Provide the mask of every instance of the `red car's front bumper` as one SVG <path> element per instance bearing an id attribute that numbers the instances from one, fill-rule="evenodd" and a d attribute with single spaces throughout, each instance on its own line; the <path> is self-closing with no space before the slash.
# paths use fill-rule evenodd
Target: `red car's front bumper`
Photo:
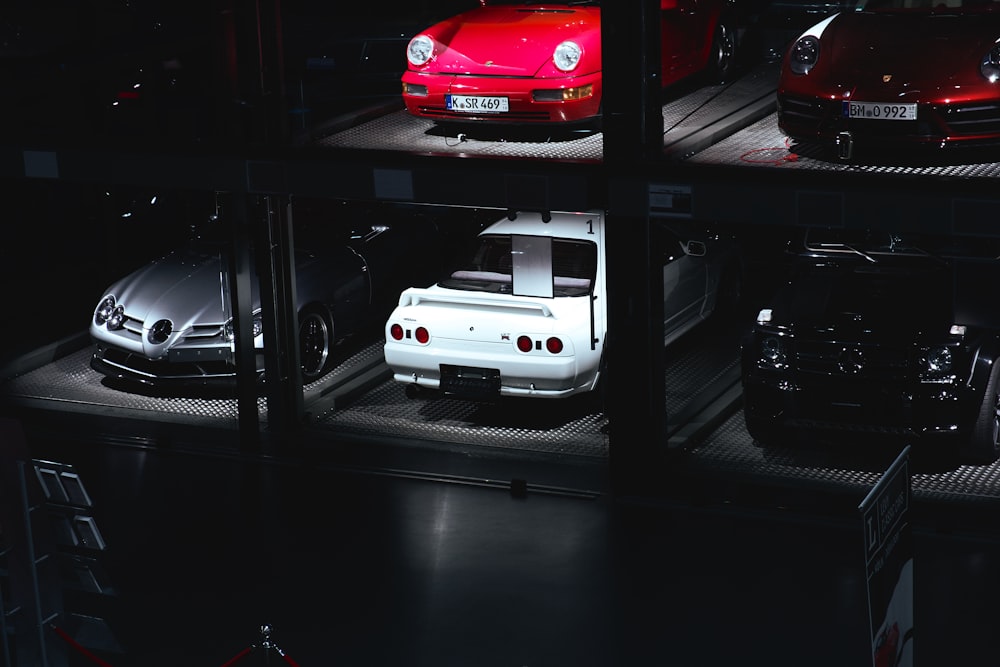
<path id="1" fill-rule="evenodd" d="M 599 119 L 601 111 L 601 76 L 599 72 L 584 76 L 559 79 L 520 78 L 423 74 L 409 71 L 402 76 L 404 102 L 408 111 L 413 115 L 442 121 L 508 124 L 569 124 L 590 122 Z M 462 111 L 450 108 L 449 95 L 505 97 L 507 101 L 507 112 Z"/>

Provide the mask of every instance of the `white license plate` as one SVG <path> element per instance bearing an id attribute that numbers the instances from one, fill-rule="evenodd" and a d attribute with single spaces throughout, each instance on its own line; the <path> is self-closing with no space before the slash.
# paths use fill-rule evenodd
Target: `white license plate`
<path id="1" fill-rule="evenodd" d="M 850 118 L 857 118 L 875 120 L 888 120 L 913 121 L 917 119 L 917 103 L 878 103 L 855 101 L 843 101 L 843 114 Z"/>
<path id="2" fill-rule="evenodd" d="M 505 113 L 509 111 L 509 101 L 507 97 L 493 96 L 477 96 L 455 95 L 446 95 L 446 102 L 447 108 L 452 111 L 468 113 Z"/>

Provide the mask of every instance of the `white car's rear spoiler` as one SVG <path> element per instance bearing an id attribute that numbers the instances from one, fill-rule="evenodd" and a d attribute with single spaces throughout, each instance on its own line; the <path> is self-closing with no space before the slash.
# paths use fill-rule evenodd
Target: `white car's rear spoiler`
<path id="1" fill-rule="evenodd" d="M 414 306 L 423 303 L 431 304 L 435 303 L 450 304 L 496 309 L 514 309 L 524 311 L 536 311 L 543 316 L 552 317 L 551 309 L 546 304 L 527 300 L 512 298 L 507 295 L 488 296 L 488 295 L 443 294 L 426 290 L 416 289 L 411 289 L 403 292 L 400 297 L 399 303 L 400 307 Z"/>

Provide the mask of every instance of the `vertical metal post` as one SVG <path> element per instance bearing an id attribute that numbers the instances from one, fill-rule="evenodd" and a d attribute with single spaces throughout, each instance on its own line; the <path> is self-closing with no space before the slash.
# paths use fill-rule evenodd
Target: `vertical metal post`
<path id="1" fill-rule="evenodd" d="M 642 491 L 650 482 L 649 473 L 659 467 L 652 464 L 666 438 L 662 319 L 662 274 L 658 263 L 653 261 L 655 242 L 648 216 L 647 164 L 663 156 L 663 133 L 660 52 L 660 3 L 656 0 L 640 0 L 636 2 L 609 2 L 602 4 L 604 160 L 608 184 L 607 243 L 609 306 L 607 415 L 609 422 L 609 466 L 613 491 L 624 495 Z"/>
<path id="2" fill-rule="evenodd" d="M 230 231 L 229 273 L 234 329 L 238 423 L 240 448 L 245 451 L 255 452 L 260 450 L 260 423 L 257 405 L 259 386 L 256 370 L 256 357 L 252 329 L 252 279 L 251 226 L 249 220 L 248 194 L 236 192 L 232 197 L 232 204 L 227 220 Z"/>

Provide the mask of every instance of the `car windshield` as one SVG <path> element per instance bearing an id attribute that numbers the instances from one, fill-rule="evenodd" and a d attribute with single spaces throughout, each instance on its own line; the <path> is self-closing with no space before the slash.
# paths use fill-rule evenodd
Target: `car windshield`
<path id="1" fill-rule="evenodd" d="M 923 256 L 944 259 L 969 259 L 992 260 L 1000 259 L 1000 239 L 963 237 L 958 235 L 906 234 L 872 230 L 824 229 L 813 229 L 806 232 L 804 245 L 807 254 L 840 255 L 852 255 L 876 263 L 879 257 L 888 255 L 903 256 Z"/>
<path id="2" fill-rule="evenodd" d="M 568 239 L 552 239 L 550 243 L 525 245 L 536 250 L 519 250 L 518 239 L 548 240 L 548 237 L 524 237 L 491 234 L 478 237 L 469 261 L 438 284 L 444 288 L 498 293 L 527 294 L 525 290 L 514 286 L 519 280 L 548 280 L 547 291 L 551 296 L 560 297 L 584 296 L 590 293 L 596 274 L 596 247 L 593 243 Z M 533 295 L 543 295 L 534 290 Z"/>
<path id="3" fill-rule="evenodd" d="M 859 0 L 856 6 L 856 11 L 877 12 L 913 11 L 920 12 L 954 13 L 985 12 L 1000 10 L 1000 0 Z"/>

